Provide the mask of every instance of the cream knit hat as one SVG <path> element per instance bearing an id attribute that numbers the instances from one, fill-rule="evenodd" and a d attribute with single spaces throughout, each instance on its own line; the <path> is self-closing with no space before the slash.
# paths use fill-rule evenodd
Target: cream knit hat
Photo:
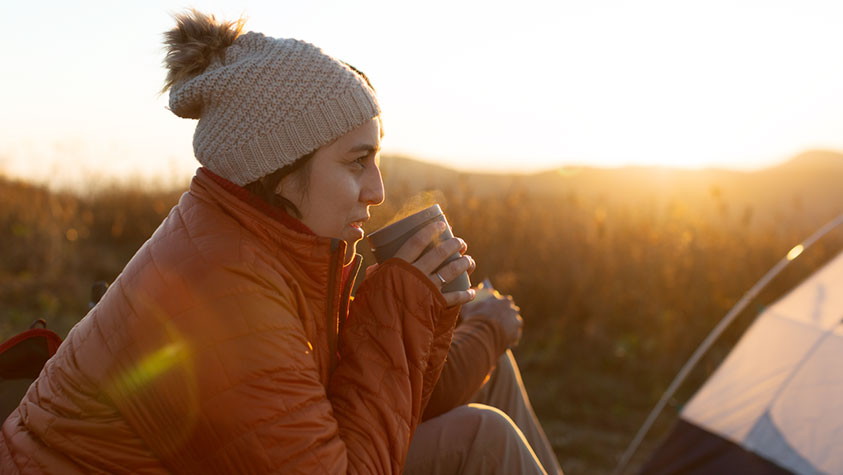
<path id="1" fill-rule="evenodd" d="M 185 31 L 198 25 L 185 25 L 184 21 L 214 21 L 213 16 L 207 17 L 194 11 L 194 17 L 178 17 L 179 26 L 167 34 L 170 50 L 166 61 L 172 78 L 169 100 L 170 110 L 180 117 L 199 119 L 193 141 L 195 156 L 203 166 L 241 187 L 293 162 L 381 114 L 375 94 L 363 77 L 347 65 L 329 56 L 316 46 L 299 40 L 275 38 L 252 32 L 241 35 L 217 24 L 204 31 L 204 38 L 196 38 L 196 31 Z M 193 63 L 191 71 L 173 70 L 185 65 L 184 57 L 198 42 L 206 65 Z M 220 33 L 227 30 L 233 42 L 220 40 Z M 177 53 L 183 55 L 178 64 L 170 58 Z"/>

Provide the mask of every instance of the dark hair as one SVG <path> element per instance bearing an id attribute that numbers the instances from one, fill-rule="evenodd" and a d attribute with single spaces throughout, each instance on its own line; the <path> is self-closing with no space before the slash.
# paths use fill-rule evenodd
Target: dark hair
<path id="1" fill-rule="evenodd" d="M 342 63 L 353 71 L 357 74 L 362 77 L 368 86 L 372 91 L 376 91 L 375 90 L 366 74 L 361 71 L 354 66 L 344 61 L 341 61 Z"/>
<path id="2" fill-rule="evenodd" d="M 244 188 L 271 206 L 281 208 L 288 212 L 292 212 L 300 220 L 302 216 L 296 205 L 289 200 L 279 195 L 276 191 L 281 181 L 286 177 L 302 169 L 307 170 L 312 159 L 316 152 L 315 150 L 298 159 L 292 163 L 281 168 L 250 183 L 244 185 Z M 300 185 L 303 191 L 307 190 L 309 183 L 309 173 L 305 173 L 300 179 Z"/>
<path id="3" fill-rule="evenodd" d="M 366 83 L 370 89 L 374 92 L 376 92 L 371 82 L 364 72 L 358 69 L 354 66 L 344 61 L 340 61 L 345 65 L 361 77 Z M 380 128 L 380 134 L 382 138 L 384 135 L 384 130 L 382 117 L 378 114 L 377 118 Z"/>

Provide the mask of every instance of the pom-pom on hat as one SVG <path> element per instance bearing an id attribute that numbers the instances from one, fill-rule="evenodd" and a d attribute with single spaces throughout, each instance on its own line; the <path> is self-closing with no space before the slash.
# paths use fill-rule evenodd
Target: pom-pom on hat
<path id="1" fill-rule="evenodd" d="M 213 17 L 194 11 L 176 17 L 177 27 L 165 34 L 168 53 L 165 62 L 169 71 L 165 88 L 170 90 L 169 107 L 177 116 L 199 120 L 194 134 L 193 145 L 197 160 L 213 172 L 240 186 L 250 183 L 287 165 L 379 115 L 380 111 L 375 94 L 364 77 L 344 63 L 329 56 L 314 45 L 294 39 L 274 38 L 253 32 L 241 34 L 242 21 L 218 23 Z"/>

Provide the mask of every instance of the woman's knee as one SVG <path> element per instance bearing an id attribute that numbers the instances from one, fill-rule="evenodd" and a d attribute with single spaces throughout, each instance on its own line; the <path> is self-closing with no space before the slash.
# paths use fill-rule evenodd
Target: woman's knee
<path id="1" fill-rule="evenodd" d="M 461 427 L 472 433 L 469 436 L 472 441 L 486 447 L 491 447 L 510 444 L 515 441 L 523 438 L 519 429 L 510 417 L 498 408 L 482 404 L 470 404 L 453 409 L 455 419 L 452 423 L 454 427 Z"/>
<path id="2" fill-rule="evenodd" d="M 463 449 L 469 452 L 469 458 L 474 460 L 474 463 L 487 467 L 508 467 L 520 473 L 540 473 L 539 463 L 532 448 L 520 430 L 509 416 L 498 408 L 481 404 L 471 404 L 460 407 L 457 415 L 460 420 L 454 422 L 471 428 L 471 435 L 462 441 Z M 516 473 L 508 470 L 499 473 Z"/>
<path id="3" fill-rule="evenodd" d="M 509 425 L 514 425 L 509 417 L 502 411 L 495 407 L 479 403 L 471 403 L 466 405 L 458 407 L 456 410 L 460 410 L 461 417 L 467 418 L 481 424 L 498 427 L 502 429 Z"/>
<path id="4" fill-rule="evenodd" d="M 481 404 L 470 404 L 455 408 L 448 412 L 421 425 L 415 436 L 408 455 L 406 474 L 425 473 L 541 473 L 540 465 L 531 447 L 511 418 L 499 409 Z"/>

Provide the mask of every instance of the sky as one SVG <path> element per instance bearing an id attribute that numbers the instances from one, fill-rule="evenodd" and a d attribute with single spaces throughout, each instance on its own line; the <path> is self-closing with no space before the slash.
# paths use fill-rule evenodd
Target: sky
<path id="1" fill-rule="evenodd" d="M 603 166 L 652 165 L 754 169 L 779 163 L 807 149 L 843 150 L 843 2 L 810 0 L 788 1 L 708 0 L 703 2 L 635 0 L 481 1 L 210 1 L 178 2 L 50 1 L 2 3 L 0 11 L 6 19 L 7 41 L 0 73 L 0 173 L 53 183 L 127 177 L 177 181 L 187 178 L 198 165 L 192 154 L 193 121 L 176 117 L 167 110 L 167 94 L 159 94 L 164 79 L 162 33 L 173 26 L 172 14 L 190 6 L 225 19 L 247 16 L 246 28 L 272 36 L 302 38 L 364 71 L 373 80 L 384 113 L 384 153 L 405 155 L 467 171 L 531 172 L 571 165 Z"/>

